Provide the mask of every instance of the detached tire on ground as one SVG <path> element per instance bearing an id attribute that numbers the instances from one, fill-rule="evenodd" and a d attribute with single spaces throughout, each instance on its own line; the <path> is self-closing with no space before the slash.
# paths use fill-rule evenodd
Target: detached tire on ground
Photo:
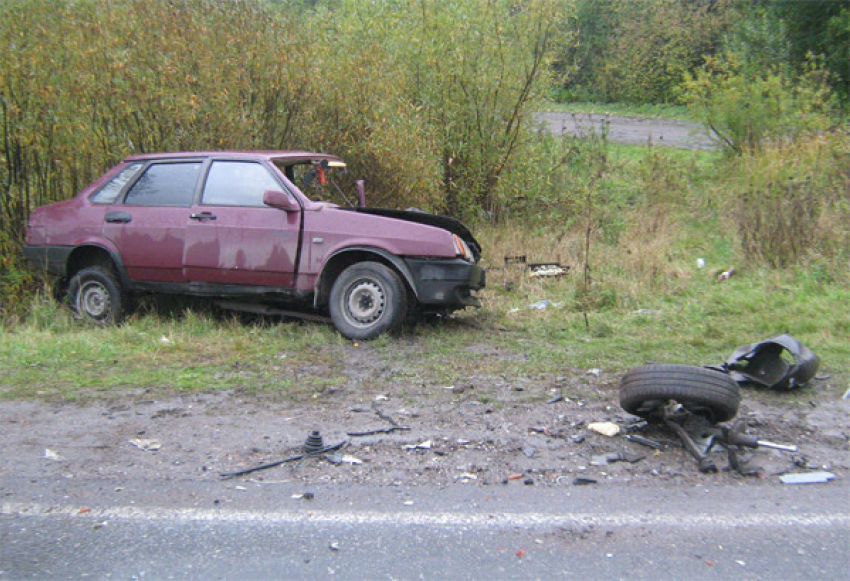
<path id="1" fill-rule="evenodd" d="M 81 270 L 71 279 L 68 289 L 68 300 L 71 308 L 79 319 L 102 326 L 106 326 L 119 323 L 122 319 L 129 302 L 126 294 L 111 269 L 101 266 L 93 266 Z"/>
<path id="2" fill-rule="evenodd" d="M 372 339 L 383 333 L 397 328 L 404 320 L 407 309 L 407 298 L 404 284 L 395 272 L 383 264 L 368 261 L 354 264 L 343 271 L 333 284 L 330 295 L 329 311 L 333 322 L 338 331 L 347 338 L 357 340 L 367 340 Z"/>
<path id="3" fill-rule="evenodd" d="M 688 411 L 706 416 L 713 422 L 721 422 L 731 420 L 737 413 L 740 402 L 739 388 L 736 382 L 725 373 L 705 368 L 683 365 L 650 365 L 632 369 L 623 376 L 620 393 L 620 405 L 629 413 L 646 418 L 654 415 L 654 412 L 672 400 L 682 404 Z"/>

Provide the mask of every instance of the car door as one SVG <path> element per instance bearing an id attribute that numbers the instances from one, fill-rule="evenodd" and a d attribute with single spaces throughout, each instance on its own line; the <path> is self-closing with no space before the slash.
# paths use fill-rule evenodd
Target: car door
<path id="1" fill-rule="evenodd" d="M 265 190 L 285 190 L 284 186 L 266 165 L 258 161 L 214 160 L 209 168 L 199 203 L 193 208 L 192 217 L 187 227 L 184 266 L 189 282 L 277 287 L 294 287 L 294 275 L 300 223 L 300 213 L 271 208 L 262 203 Z"/>
<path id="2" fill-rule="evenodd" d="M 129 189 L 122 200 L 111 205 L 106 212 L 102 231 L 104 236 L 112 241 L 118 249 L 129 277 L 138 282 L 180 283 L 185 281 L 183 269 L 183 254 L 186 225 L 189 221 L 203 163 L 199 160 L 184 161 L 164 161 L 151 163 Z"/>

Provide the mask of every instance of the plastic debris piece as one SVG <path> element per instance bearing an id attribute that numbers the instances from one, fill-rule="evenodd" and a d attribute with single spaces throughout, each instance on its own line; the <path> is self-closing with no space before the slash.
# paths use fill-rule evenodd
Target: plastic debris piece
<path id="1" fill-rule="evenodd" d="M 542 263 L 540 264 L 533 264 L 529 266 L 529 277 L 534 278 L 541 278 L 558 277 L 566 275 L 569 271 L 569 268 L 556 263 Z"/>
<path id="2" fill-rule="evenodd" d="M 696 264 L 699 269 L 700 269 L 704 268 L 705 264 L 705 262 L 704 258 L 699 258 L 696 260 Z"/>
<path id="3" fill-rule="evenodd" d="M 66 459 L 57 452 L 46 447 L 45 452 L 45 458 L 50 460 L 57 461 L 62 461 Z"/>
<path id="4" fill-rule="evenodd" d="M 562 395 L 558 395 L 545 402 L 548 404 L 553 404 L 561 401 L 564 399 Z"/>
<path id="5" fill-rule="evenodd" d="M 716 280 L 718 283 L 727 280 L 736 273 L 734 268 L 731 268 L 726 271 L 723 272 L 718 275 Z"/>
<path id="6" fill-rule="evenodd" d="M 427 440 L 418 444 L 404 445 L 404 449 L 409 450 L 423 449 L 428 450 L 426 449 L 431 449 L 432 445 L 432 440 Z"/>
<path id="7" fill-rule="evenodd" d="M 552 302 L 547 299 L 543 299 L 545 300 L 538 301 L 529 305 L 529 308 L 537 310 L 544 310 L 549 307 Z"/>
<path id="8" fill-rule="evenodd" d="M 576 477 L 573 482 L 574 485 L 583 485 L 598 484 L 598 481 L 592 478 L 582 477 Z"/>
<path id="9" fill-rule="evenodd" d="M 662 449 L 662 444 L 659 442 L 643 436 L 632 434 L 624 436 L 626 439 L 633 442 L 658 450 Z"/>
<path id="10" fill-rule="evenodd" d="M 848 389 L 841 398 L 844 400 L 850 399 L 850 388 L 848 388 Z"/>
<path id="11" fill-rule="evenodd" d="M 161 441 L 154 439 L 135 438 L 127 441 L 132 445 L 144 451 L 156 451 L 161 449 Z"/>
<path id="12" fill-rule="evenodd" d="M 515 473 L 508 476 L 508 480 L 518 480 L 522 478 L 522 474 L 518 473 Z"/>
<path id="13" fill-rule="evenodd" d="M 620 428 L 618 425 L 611 422 L 595 422 L 588 424 L 587 429 L 594 432 L 610 437 L 614 437 L 620 432 Z"/>
<path id="14" fill-rule="evenodd" d="M 599 378 L 601 374 L 601 370 L 597 368 L 593 368 L 588 370 L 585 374 L 586 375 L 590 375 Z"/>
<path id="15" fill-rule="evenodd" d="M 797 473 L 783 474 L 779 479 L 785 484 L 810 484 L 825 483 L 835 478 L 835 474 L 824 471 L 818 471 L 820 472 Z"/>

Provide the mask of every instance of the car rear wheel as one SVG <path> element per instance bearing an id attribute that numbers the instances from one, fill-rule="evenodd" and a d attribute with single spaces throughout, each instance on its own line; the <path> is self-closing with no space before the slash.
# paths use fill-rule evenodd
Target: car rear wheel
<path id="1" fill-rule="evenodd" d="M 348 267 L 339 276 L 333 284 L 330 295 L 329 311 L 334 325 L 342 335 L 350 339 L 361 340 L 373 339 L 382 333 L 398 328 L 406 315 L 407 295 L 404 285 L 396 273 L 385 265 L 375 262 L 361 262 Z"/>
<path id="2" fill-rule="evenodd" d="M 128 303 L 127 297 L 120 284 L 111 270 L 101 266 L 93 266 L 80 270 L 71 280 L 68 291 L 68 299 L 72 310 L 79 319 L 102 326 L 117 324 L 123 316 Z"/>

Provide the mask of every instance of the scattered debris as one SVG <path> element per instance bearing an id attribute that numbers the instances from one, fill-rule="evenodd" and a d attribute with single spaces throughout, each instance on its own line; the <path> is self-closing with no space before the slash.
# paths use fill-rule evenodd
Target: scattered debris
<path id="1" fill-rule="evenodd" d="M 336 552 L 340 550 L 340 548 L 338 542 L 333 542 L 329 544 L 329 549 Z"/>
<path id="2" fill-rule="evenodd" d="M 49 460 L 58 461 L 64 461 L 65 458 L 55 451 L 47 448 L 45 450 L 45 458 Z"/>
<path id="3" fill-rule="evenodd" d="M 552 404 L 557 403 L 563 400 L 564 399 L 562 395 L 558 395 L 545 402 L 548 404 Z M 850 393 L 850 390 L 848 390 L 848 393 Z"/>
<path id="4" fill-rule="evenodd" d="M 595 479 L 586 477 L 576 477 L 573 482 L 574 485 L 585 485 L 596 484 L 599 482 Z"/>
<path id="5" fill-rule="evenodd" d="M 564 303 L 553 302 L 548 299 L 544 299 L 530 304 L 528 308 L 535 310 L 544 310 L 550 307 L 553 308 L 560 308 Z"/>
<path id="6" fill-rule="evenodd" d="M 522 478 L 522 474 L 520 473 L 514 473 L 508 476 L 508 480 L 518 480 Z"/>
<path id="7" fill-rule="evenodd" d="M 392 427 L 381 428 L 367 431 L 359 432 L 347 432 L 347 435 L 353 437 L 358 437 L 374 435 L 381 434 L 386 434 L 391 433 L 397 431 L 409 431 L 411 427 L 397 426 L 390 426 Z"/>
<path id="8" fill-rule="evenodd" d="M 330 454 L 325 457 L 330 462 L 334 464 L 351 464 L 356 465 L 363 464 L 362 460 L 352 455 L 336 453 L 337 454 Z"/>
<path id="9" fill-rule="evenodd" d="M 699 258 L 696 260 L 696 264 L 699 269 L 700 269 L 704 268 L 705 264 L 705 262 L 704 258 Z"/>
<path id="10" fill-rule="evenodd" d="M 285 463 L 296 461 L 313 456 L 317 456 L 338 450 L 345 446 L 348 442 L 344 441 L 332 446 L 328 446 L 314 452 L 299 454 L 288 458 L 263 465 L 238 471 L 220 474 L 220 478 L 230 478 L 235 477 L 281 465 Z"/>
<path id="11" fill-rule="evenodd" d="M 538 263 L 538 264 L 529 264 L 529 277 L 536 278 L 552 278 L 566 275 L 569 271 L 570 266 L 563 266 L 557 263 Z"/>
<path id="12" fill-rule="evenodd" d="M 834 473 L 823 471 L 818 472 L 798 473 L 783 474 L 780 478 L 781 482 L 785 484 L 810 484 L 825 483 L 836 478 Z"/>
<path id="13" fill-rule="evenodd" d="M 620 427 L 612 422 L 594 422 L 587 425 L 588 430 L 610 437 L 616 436 L 620 431 Z"/>
<path id="14" fill-rule="evenodd" d="M 849 387 L 842 397 L 843 401 L 844 400 L 850 399 L 850 389 Z"/>
<path id="15" fill-rule="evenodd" d="M 634 455 L 623 452 L 613 452 L 600 455 L 596 455 L 592 457 L 590 464 L 596 466 L 606 466 L 611 463 L 618 462 L 626 462 L 634 464 L 646 458 L 646 455 Z"/>
<path id="16" fill-rule="evenodd" d="M 426 450 L 431 449 L 432 445 L 432 440 L 427 440 L 418 444 L 406 445 L 402 446 L 407 450 L 411 450 L 422 449 Z"/>
<path id="17" fill-rule="evenodd" d="M 716 279 L 716 282 L 722 282 L 729 279 L 736 272 L 734 268 L 731 268 L 719 274 Z"/>
<path id="18" fill-rule="evenodd" d="M 127 441 L 132 445 L 144 451 L 156 451 L 161 449 L 161 441 L 154 439 L 135 438 Z"/>
<path id="19" fill-rule="evenodd" d="M 626 439 L 633 442 L 652 448 L 658 450 L 662 449 L 662 444 L 659 442 L 643 436 L 632 434 L 630 434 L 625 436 Z"/>

